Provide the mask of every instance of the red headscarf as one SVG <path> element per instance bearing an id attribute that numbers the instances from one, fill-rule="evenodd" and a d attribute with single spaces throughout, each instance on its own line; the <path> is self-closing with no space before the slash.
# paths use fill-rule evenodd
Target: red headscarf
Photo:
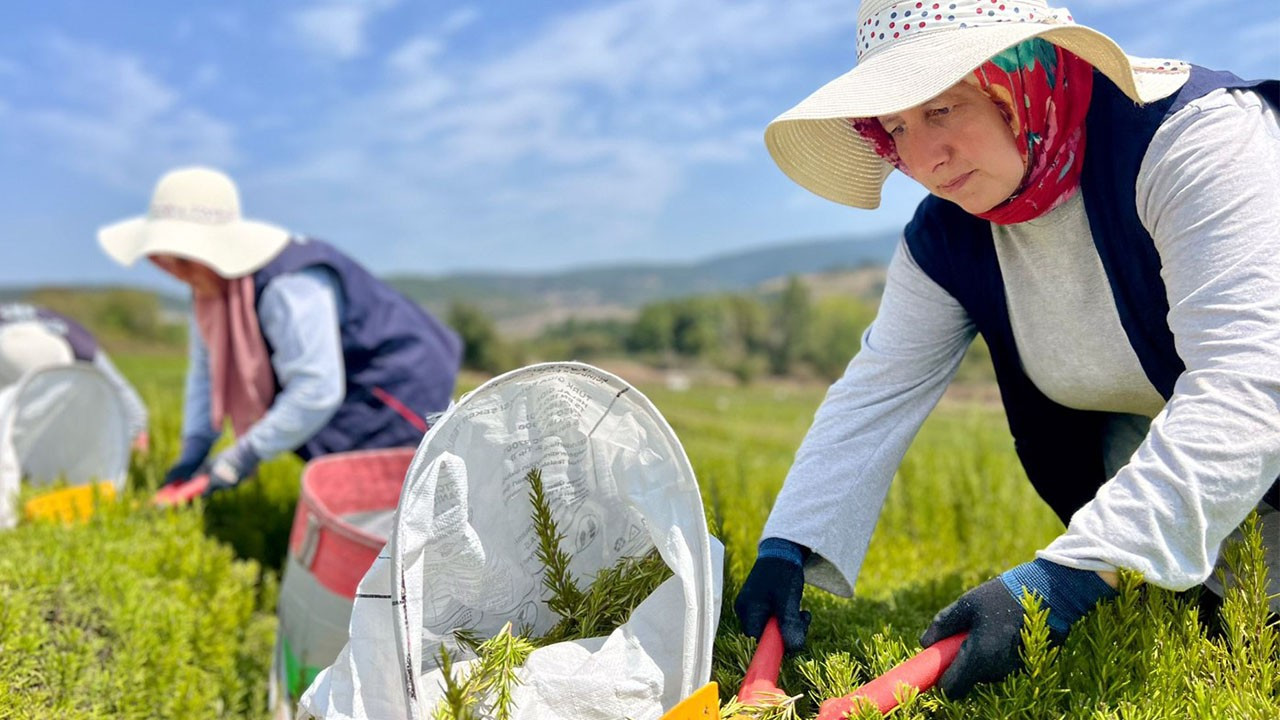
<path id="1" fill-rule="evenodd" d="M 1014 135 L 1025 169 L 1023 182 L 1010 198 L 978 217 L 1003 226 L 1037 218 L 1065 202 L 1078 188 L 1085 147 L 1085 120 L 1092 91 L 1092 66 L 1074 55 L 1043 39 L 1033 38 L 1000 53 L 979 67 L 965 79 L 986 93 L 1002 112 Z M 893 140 L 875 118 L 859 118 L 852 121 L 854 128 L 882 158 L 909 175 L 897 153 Z"/>

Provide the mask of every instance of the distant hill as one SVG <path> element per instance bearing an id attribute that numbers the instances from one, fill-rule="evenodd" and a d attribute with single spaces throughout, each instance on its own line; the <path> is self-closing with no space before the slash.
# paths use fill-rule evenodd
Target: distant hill
<path id="1" fill-rule="evenodd" d="M 537 311 L 580 309 L 633 308 L 656 300 L 700 294 L 747 290 L 780 277 L 886 265 L 900 236 L 897 232 L 874 237 L 824 239 L 767 246 L 712 257 L 692 263 L 624 263 L 545 273 L 465 273 L 436 277 L 417 275 L 392 275 L 385 278 L 395 287 L 422 304 L 441 312 L 455 301 L 473 302 L 498 319 L 525 315 Z"/>
<path id="2" fill-rule="evenodd" d="M 454 302 L 470 302 L 498 321 L 499 328 L 514 337 L 529 337 L 548 324 L 570 319 L 630 318 L 644 304 L 658 300 L 719 292 L 776 291 L 788 275 L 802 275 L 817 293 L 851 291 L 858 295 L 879 294 L 875 272 L 849 272 L 886 266 L 900 235 L 892 233 L 879 236 L 819 239 L 758 247 L 687 263 L 621 263 L 541 273 L 460 273 L 438 276 L 403 274 L 384 276 L 389 283 L 419 303 L 444 316 Z M 105 293 L 128 288 L 84 285 L 71 287 L 31 286 L 0 287 L 0 302 L 63 295 L 67 307 L 87 303 L 91 306 Z M 189 307 L 189 299 L 155 292 L 164 322 L 180 322 Z M 79 302 L 72 299 L 76 294 L 84 296 Z"/>
<path id="3" fill-rule="evenodd" d="M 141 291 L 155 296 L 162 311 L 171 318 L 181 319 L 186 313 L 190 306 L 189 298 L 156 291 L 154 289 L 120 285 L 82 284 L 84 285 L 42 285 L 20 286 L 0 286 L 0 303 L 13 302 L 31 302 L 43 294 L 52 293 L 79 294 L 92 297 L 116 291 Z"/>

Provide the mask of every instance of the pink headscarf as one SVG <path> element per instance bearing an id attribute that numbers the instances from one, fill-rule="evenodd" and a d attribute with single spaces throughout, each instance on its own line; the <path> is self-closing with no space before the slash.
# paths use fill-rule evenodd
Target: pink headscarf
<path id="1" fill-rule="evenodd" d="M 251 275 L 226 281 L 226 294 L 219 296 L 194 298 L 194 309 L 197 326 L 209 352 L 209 365 L 211 384 L 211 421 L 215 429 L 221 429 L 225 418 L 230 417 L 235 434 L 241 436 L 266 413 L 275 396 L 275 380 L 264 338 L 261 332 L 255 308 L 253 279 Z"/>
<path id="2" fill-rule="evenodd" d="M 1014 135 L 1025 169 L 1023 182 L 1010 198 L 978 217 L 1003 225 L 1018 223 L 1040 217 L 1069 199 L 1078 187 L 1085 146 L 1085 120 L 1090 102 L 1092 86 L 1092 66 L 1074 55 L 1040 38 L 1033 38 L 1000 53 L 982 65 L 964 80 L 984 91 L 1003 113 Z M 853 128 L 871 144 L 878 155 L 910 176 L 898 155 L 892 138 L 875 118 L 852 119 Z"/>

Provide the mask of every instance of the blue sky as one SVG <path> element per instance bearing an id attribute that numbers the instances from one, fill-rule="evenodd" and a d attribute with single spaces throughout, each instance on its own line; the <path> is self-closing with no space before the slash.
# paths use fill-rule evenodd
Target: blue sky
<path id="1" fill-rule="evenodd" d="M 92 239 L 98 225 L 143 212 L 156 178 L 170 167 L 198 162 L 224 168 L 239 182 L 245 214 L 332 241 L 378 272 L 534 271 L 628 260 L 690 260 L 762 244 L 815 237 L 883 232 L 901 227 L 923 192 L 898 175 L 890 182 L 880 211 L 859 211 L 822 200 L 789 182 L 773 165 L 761 141 L 766 122 L 852 65 L 856 4 L 848 0 L 531 0 L 481 3 L 411 0 L 209 1 L 46 0 L 5 3 L 0 22 L 0 284 L 115 282 L 169 286 L 150 266 L 127 271 L 109 262 Z M 1280 72 L 1280 12 L 1270 0 L 1225 3 L 1206 0 L 1079 0 L 1059 3 L 1136 55 L 1180 58 L 1254 78 Z"/>

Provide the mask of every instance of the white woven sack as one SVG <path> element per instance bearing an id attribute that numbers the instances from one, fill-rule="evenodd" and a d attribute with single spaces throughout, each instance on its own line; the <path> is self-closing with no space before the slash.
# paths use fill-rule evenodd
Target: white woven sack
<path id="1" fill-rule="evenodd" d="M 708 534 L 695 478 L 682 446 L 664 419 L 644 396 L 613 375 L 580 363 L 549 363 L 522 368 L 489 381 L 454 405 L 424 438 L 405 480 L 391 541 L 359 585 L 351 621 L 349 642 L 332 666 L 322 672 L 300 701 L 301 716 L 330 719 L 426 720 L 440 698 L 439 646 L 443 642 L 454 652 L 453 632 L 464 628 L 491 637 L 507 623 L 545 633 L 557 620 L 544 603 L 540 564 L 535 557 L 526 473 L 539 467 L 554 516 L 573 558 L 570 568 L 581 586 L 621 557 L 642 554 L 655 546 L 674 573 L 611 635 L 536 649 L 520 672 L 514 716 L 520 720 L 654 719 L 708 680 L 720 602 L 722 547 Z"/>
<path id="2" fill-rule="evenodd" d="M 78 363 L 70 366 L 51 367 L 27 373 L 17 382 L 0 389 L 0 530 L 12 527 L 18 520 L 17 498 L 24 476 L 29 484 L 39 486 L 63 479 L 71 486 L 109 480 L 118 492 L 123 490 L 127 475 L 131 442 L 126 411 L 117 391 L 105 374 L 90 365 Z"/>

